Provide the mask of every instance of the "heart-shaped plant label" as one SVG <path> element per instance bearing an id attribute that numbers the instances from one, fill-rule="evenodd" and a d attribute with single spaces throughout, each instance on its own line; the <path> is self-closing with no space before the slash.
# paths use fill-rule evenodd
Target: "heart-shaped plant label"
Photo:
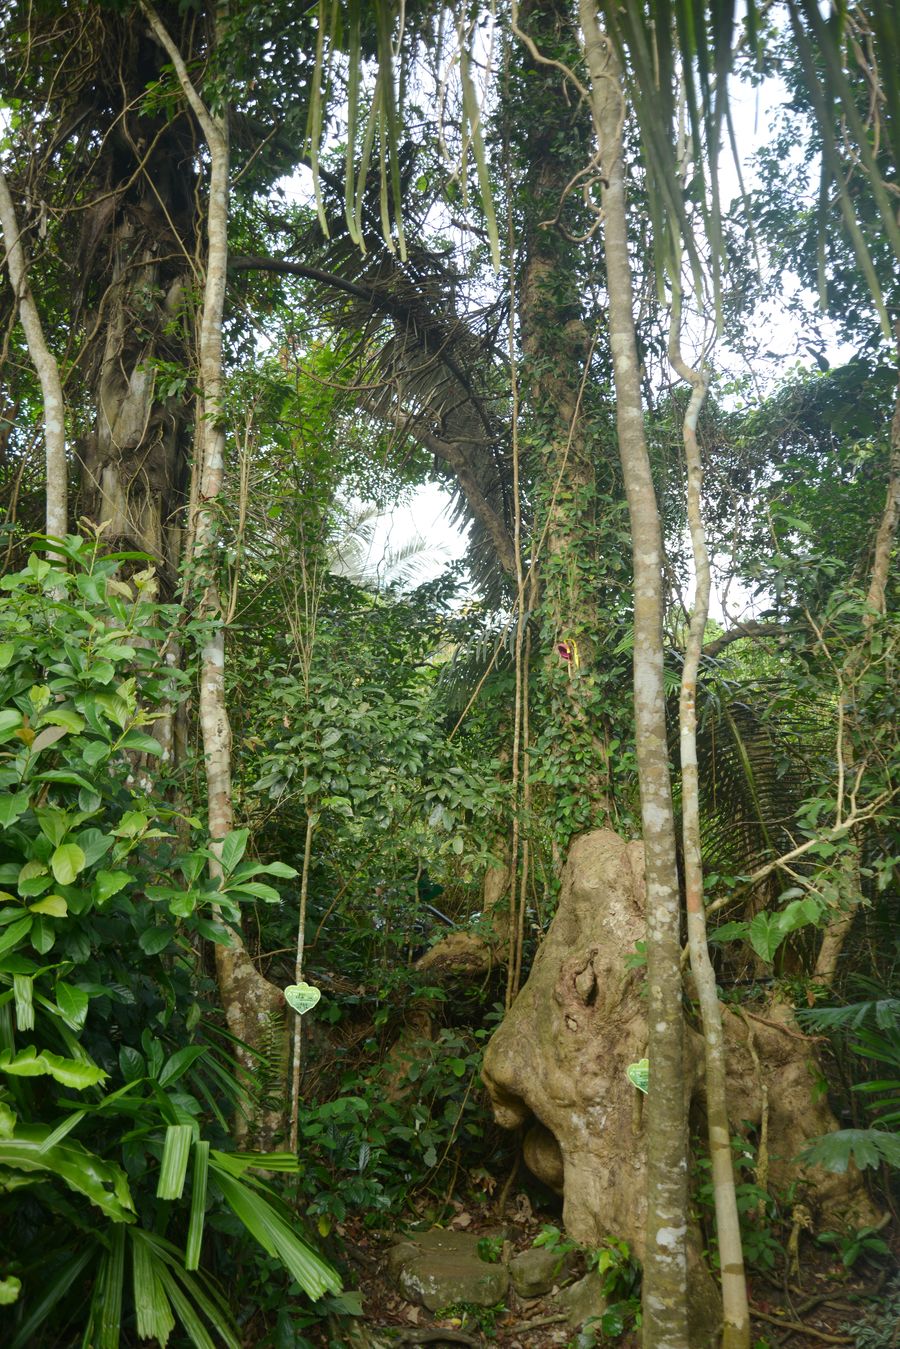
<path id="1" fill-rule="evenodd" d="M 649 1062 L 648 1058 L 644 1058 L 639 1061 L 628 1065 L 626 1071 L 627 1076 L 630 1082 L 640 1091 L 646 1094 L 648 1090 L 649 1072 Z"/>
<path id="2" fill-rule="evenodd" d="M 320 989 L 304 982 L 288 986 L 283 990 L 286 1001 L 296 1014 L 301 1016 L 316 1006 L 321 997 Z"/>

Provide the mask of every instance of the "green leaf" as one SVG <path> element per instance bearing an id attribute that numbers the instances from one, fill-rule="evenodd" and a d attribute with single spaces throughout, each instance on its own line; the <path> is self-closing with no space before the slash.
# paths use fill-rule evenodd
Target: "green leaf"
<path id="1" fill-rule="evenodd" d="M 6 1306 L 11 1305 L 17 1301 L 22 1287 L 21 1280 L 15 1276 L 8 1276 L 0 1280 L 0 1306 Z"/>
<path id="2" fill-rule="evenodd" d="M 208 1185 L 208 1171 L 210 1148 L 208 1141 L 198 1140 L 194 1145 L 194 1166 L 192 1180 L 191 1206 L 188 1233 L 185 1249 L 185 1267 L 189 1270 L 199 1269 Z"/>
<path id="3" fill-rule="evenodd" d="M 23 716 L 18 710 L 10 708 L 0 709 L 0 743 L 8 741 L 23 724 Z"/>
<path id="4" fill-rule="evenodd" d="M 180 1199 L 183 1191 L 194 1128 L 189 1124 L 168 1125 L 166 1130 L 162 1160 L 156 1194 L 158 1199 L 171 1200 Z"/>
<path id="5" fill-rule="evenodd" d="M 66 843 L 57 847 L 50 860 L 50 866 L 54 877 L 59 885 L 71 885 L 86 864 L 85 854 L 79 845 L 72 843 Z"/>
<path id="6" fill-rule="evenodd" d="M 65 1022 L 71 1029 L 78 1031 L 83 1028 L 86 1018 L 89 1002 L 88 994 L 76 986 L 63 982 L 58 982 L 55 989 L 55 996 L 57 1004 Z"/>
<path id="7" fill-rule="evenodd" d="M 128 811 L 123 814 L 116 829 L 111 831 L 114 836 L 122 838 L 132 838 L 142 834 L 146 829 L 149 822 L 147 815 L 139 811 Z"/>
<path id="8" fill-rule="evenodd" d="M 158 954 L 169 946 L 175 935 L 174 929 L 163 926 L 155 926 L 145 930 L 138 939 L 138 943 L 142 951 L 151 956 Z"/>
<path id="9" fill-rule="evenodd" d="M 119 893 L 127 885 L 136 878 L 130 873 L 125 871 L 112 871 L 100 870 L 95 877 L 93 887 L 93 898 L 100 905 L 115 894 Z"/>
<path id="10" fill-rule="evenodd" d="M 644 1058 L 628 1065 L 626 1069 L 626 1076 L 633 1086 L 644 1094 L 648 1093 L 649 1079 L 649 1058 Z"/>
<path id="11" fill-rule="evenodd" d="M 4 829 L 15 823 L 28 808 L 30 801 L 30 795 L 28 791 L 21 791 L 17 793 L 0 795 L 0 824 Z"/>
<path id="12" fill-rule="evenodd" d="M 321 989 L 303 982 L 298 984 L 290 985 L 284 989 L 284 996 L 287 1003 L 298 1016 L 302 1016 L 317 1005 L 321 997 Z"/>
<path id="13" fill-rule="evenodd" d="M 159 1344 L 165 1345 L 175 1325 L 175 1320 L 158 1271 L 156 1258 L 152 1246 L 140 1238 L 137 1229 L 132 1235 L 132 1261 L 133 1291 L 138 1337 L 142 1339 L 156 1339 Z"/>
<path id="14" fill-rule="evenodd" d="M 0 955 L 12 949 L 18 945 L 29 933 L 32 925 L 32 918 L 28 916 L 10 925 L 0 937 Z"/>
<path id="15" fill-rule="evenodd" d="M 134 729 L 127 732 L 119 742 L 120 747 L 126 750 L 160 756 L 162 747 L 159 741 L 149 734 Z"/>
<path id="16" fill-rule="evenodd" d="M 83 717 L 73 710 L 63 707 L 56 706 L 45 711 L 41 719 L 44 724 L 63 727 L 67 730 L 77 734 L 84 730 L 85 724 Z"/>
<path id="17" fill-rule="evenodd" d="M 161 1087 L 173 1084 L 189 1069 L 196 1060 L 204 1056 L 208 1052 L 204 1046 L 193 1045 L 184 1047 L 173 1054 L 164 1065 L 159 1074 L 158 1081 Z"/>
<path id="18" fill-rule="evenodd" d="M 29 1349 L 36 1341 L 35 1333 L 86 1267 L 97 1256 L 98 1246 L 92 1242 L 87 1242 L 84 1249 L 63 1262 L 46 1281 L 42 1279 L 38 1289 L 33 1290 L 28 1302 L 29 1314 L 17 1328 L 17 1332 L 7 1349 Z"/>
<path id="19" fill-rule="evenodd" d="M 760 912 L 754 917 L 749 926 L 749 936 L 752 947 L 761 958 L 768 963 L 772 961 L 777 950 L 786 935 L 780 924 L 781 914 L 770 914 L 766 912 Z"/>
<path id="20" fill-rule="evenodd" d="M 275 888 L 262 882 L 249 881 L 225 887 L 227 893 L 233 895 L 238 894 L 251 896 L 272 903 L 281 903 L 281 896 Z"/>
<path id="21" fill-rule="evenodd" d="M 42 1172 L 57 1176 L 71 1189 L 83 1195 L 115 1223 L 133 1223 L 135 1211 L 125 1173 L 115 1164 L 102 1159 L 72 1141 L 42 1151 L 41 1146 L 49 1131 L 46 1127 L 32 1126 L 18 1129 L 13 1139 L 0 1139 L 0 1166 L 27 1173 Z"/>
<path id="22" fill-rule="evenodd" d="M 13 980 L 16 1022 L 19 1031 L 33 1030 L 34 1026 L 33 985 L 32 978 L 26 975 L 14 974 Z"/>
<path id="23" fill-rule="evenodd" d="M 226 873 L 231 873 L 241 860 L 245 852 L 249 836 L 249 829 L 232 830 L 222 841 L 219 853 L 222 866 Z"/>
<path id="24" fill-rule="evenodd" d="M 218 1184 L 230 1208 L 268 1254 L 281 1260 L 291 1275 L 311 1298 L 316 1299 L 328 1292 L 336 1294 L 341 1292 L 341 1282 L 335 1270 L 297 1236 L 271 1205 L 259 1194 L 227 1173 L 216 1161 L 211 1160 L 210 1165 L 215 1172 Z"/>
<path id="25" fill-rule="evenodd" d="M 62 1085 L 75 1090 L 80 1090 L 97 1085 L 105 1080 L 108 1074 L 92 1063 L 77 1059 L 64 1058 L 43 1049 L 39 1054 L 34 1046 L 28 1046 L 14 1056 L 9 1048 L 0 1051 L 0 1071 L 13 1076 L 50 1076 Z"/>
<path id="26" fill-rule="evenodd" d="M 15 643 L 7 641 L 0 644 L 0 670 L 6 669 L 10 663 L 15 652 Z"/>
<path id="27" fill-rule="evenodd" d="M 861 1170 L 870 1167 L 877 1170 L 883 1162 L 896 1169 L 900 1167 L 900 1134 L 876 1129 L 849 1129 L 836 1131 L 813 1140 L 799 1153 L 799 1160 L 808 1165 L 819 1165 L 830 1171 L 844 1173 L 851 1159 Z"/>

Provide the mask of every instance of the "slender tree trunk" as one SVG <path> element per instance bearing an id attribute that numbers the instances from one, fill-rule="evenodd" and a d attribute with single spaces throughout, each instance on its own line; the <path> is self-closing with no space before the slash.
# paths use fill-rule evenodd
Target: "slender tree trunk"
<path id="1" fill-rule="evenodd" d="M 5 176 L 0 170 L 0 220 L 8 270 L 29 352 L 40 382 L 42 394 L 45 444 L 46 484 L 46 534 L 63 539 L 67 532 L 67 498 L 68 480 L 65 437 L 65 408 L 58 366 L 55 358 L 47 346 L 40 317 L 28 281 L 28 257 L 21 235 L 14 205 Z"/>
<path id="2" fill-rule="evenodd" d="M 222 841 L 233 827 L 231 764 L 232 741 L 225 689 L 225 628 L 217 580 L 218 500 L 223 487 L 225 459 L 224 385 L 222 363 L 222 331 L 227 273 L 227 247 L 229 150 L 226 116 L 211 114 L 197 94 L 180 53 L 150 3 L 141 3 L 151 27 L 171 61 L 186 99 L 203 131 L 210 157 L 206 266 L 199 339 L 200 393 L 196 425 L 196 455 L 199 468 L 199 495 L 193 530 L 193 557 L 188 559 L 203 630 L 200 672 L 200 720 L 206 770 L 209 832 L 216 860 L 210 863 L 211 874 L 217 878 L 223 875 L 218 857 Z M 274 1027 L 284 1022 L 284 995 L 259 974 L 237 933 L 231 946 L 216 944 L 215 953 L 219 990 L 230 1031 L 253 1050 L 270 1047 Z M 253 1122 L 257 1142 L 269 1145 L 284 1126 L 282 1109 Z M 260 1065 L 254 1056 L 238 1055 L 249 1074 L 258 1074 Z"/>
<path id="3" fill-rule="evenodd" d="M 872 568 L 866 599 L 867 611 L 863 619 L 863 627 L 866 641 L 879 616 L 885 615 L 887 583 L 900 514 L 900 385 L 898 385 L 890 431 L 888 479 L 886 498 L 875 540 Z M 856 908 L 855 904 L 850 909 L 838 911 L 825 929 L 815 965 L 814 976 L 817 983 L 831 988 L 836 978 L 839 959 L 852 926 Z M 849 701 L 855 697 L 853 685 L 862 652 L 853 652 L 849 658 L 842 673 L 843 687 L 839 693 L 844 718 L 849 686 Z M 858 895 L 860 887 L 860 841 L 857 829 L 850 861 L 852 872 L 850 885 Z M 846 772 L 853 762 L 853 743 L 842 722 L 842 762 Z M 897 326 L 898 352 L 900 354 L 900 325 Z"/>
<path id="4" fill-rule="evenodd" d="M 711 586 L 710 567 L 702 514 L 702 464 L 696 426 L 709 387 L 705 373 L 687 366 L 680 349 L 681 299 L 677 291 L 673 299 L 668 357 L 675 370 L 692 388 L 682 425 L 687 471 L 687 511 L 696 576 L 696 591 L 686 645 L 679 702 L 682 799 L 681 806 L 688 938 L 692 972 L 698 995 L 703 1030 L 708 1132 L 719 1250 L 723 1307 L 722 1349 L 750 1349 L 750 1327 L 747 1292 L 732 1160 L 726 1088 L 726 1059 L 721 1009 L 707 943 L 700 824 L 696 702 L 698 672 L 709 608 Z"/>
<path id="5" fill-rule="evenodd" d="M 613 358 L 619 447 L 631 523 L 634 576 L 634 692 L 637 753 L 646 872 L 647 916 L 649 1094 L 644 1114 L 648 1161 L 648 1212 L 643 1301 L 644 1344 L 657 1349 L 689 1349 L 687 1303 L 688 1153 L 684 1080 L 684 1033 L 680 963 L 680 905 L 666 728 L 662 628 L 663 604 L 661 527 L 645 437 L 633 313 L 633 290 L 628 248 L 623 147 L 624 99 L 621 74 L 612 44 L 600 30 L 596 0 L 580 0 L 580 19 L 590 86 L 590 99 L 605 185 L 603 192 L 603 239 L 606 257 L 610 340 Z"/>

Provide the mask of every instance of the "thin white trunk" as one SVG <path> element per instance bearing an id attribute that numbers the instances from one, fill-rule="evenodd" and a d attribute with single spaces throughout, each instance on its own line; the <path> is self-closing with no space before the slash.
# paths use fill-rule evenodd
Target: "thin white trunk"
<path id="1" fill-rule="evenodd" d="M 58 365 L 46 342 L 41 321 L 28 281 L 29 264 L 17 219 L 14 205 L 4 174 L 0 170 L 0 221 L 5 249 L 5 258 L 29 352 L 41 384 L 45 441 L 46 500 L 45 530 L 48 535 L 63 539 L 67 532 L 67 470 L 65 436 L 65 408 Z"/>
<path id="2" fill-rule="evenodd" d="M 225 672 L 225 625 L 217 581 L 218 501 L 223 486 L 225 461 L 225 424 L 222 337 L 228 258 L 229 150 L 226 117 L 211 114 L 193 86 L 183 58 L 152 6 L 144 0 L 141 5 L 151 28 L 172 63 L 184 95 L 202 129 L 210 155 L 206 266 L 199 337 L 200 394 L 197 411 L 195 458 L 199 466 L 196 510 L 189 532 L 193 545 L 189 566 L 204 632 L 201 651 L 199 712 L 206 770 L 208 825 L 214 859 L 209 866 L 214 879 L 222 876 L 218 859 L 222 841 L 233 827 L 231 760 L 232 739 L 226 699 Z M 275 1026 L 283 1021 L 284 996 L 260 975 L 237 934 L 230 948 L 217 943 L 215 953 L 219 989 L 230 1031 L 253 1048 L 271 1044 Z M 271 1142 L 283 1115 L 277 1110 L 254 1122 L 259 1143 Z M 252 1057 L 238 1055 L 249 1074 L 259 1073 L 260 1063 Z"/>
<path id="3" fill-rule="evenodd" d="M 676 842 L 667 747 L 663 661 L 662 535 L 645 436 L 633 312 L 633 288 L 628 247 L 623 142 L 625 104 L 619 64 L 611 41 L 600 31 L 597 0 L 579 0 L 585 60 L 590 77 L 590 101 L 603 175 L 603 240 L 606 258 L 610 341 L 613 359 L 619 450 L 630 515 L 634 574 L 634 693 L 637 755 L 646 871 L 649 1094 L 644 1114 L 648 1163 L 648 1211 L 643 1294 L 643 1343 L 656 1349 L 690 1349 L 687 1304 L 688 1151 L 683 1051 L 684 1035 L 680 965 L 680 901 L 676 862 Z"/>
<path id="4" fill-rule="evenodd" d="M 708 1133 L 718 1237 L 723 1308 L 722 1349 L 750 1349 L 750 1326 L 747 1292 L 731 1150 L 726 1091 L 726 1061 L 721 1009 L 707 943 L 700 825 L 696 701 L 698 671 L 709 608 L 711 581 L 709 560 L 702 514 L 702 463 L 697 434 L 698 418 L 707 394 L 708 383 L 704 372 L 692 369 L 685 363 L 680 350 L 681 301 L 677 293 L 673 301 L 668 356 L 676 372 L 692 387 L 682 426 L 687 470 L 687 511 L 696 576 L 696 588 L 685 653 L 679 704 L 682 793 L 682 827 L 688 938 L 692 972 L 698 995 L 704 1039 Z"/>

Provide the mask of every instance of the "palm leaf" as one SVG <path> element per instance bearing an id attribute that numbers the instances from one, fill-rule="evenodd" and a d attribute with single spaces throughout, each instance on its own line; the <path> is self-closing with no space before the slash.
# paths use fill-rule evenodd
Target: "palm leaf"
<path id="1" fill-rule="evenodd" d="M 280 1260 L 311 1299 L 317 1299 L 327 1292 L 338 1293 L 342 1290 L 338 1274 L 308 1246 L 303 1242 L 263 1196 L 237 1180 L 219 1162 L 211 1160 L 211 1166 L 228 1205 L 267 1253 Z"/>

